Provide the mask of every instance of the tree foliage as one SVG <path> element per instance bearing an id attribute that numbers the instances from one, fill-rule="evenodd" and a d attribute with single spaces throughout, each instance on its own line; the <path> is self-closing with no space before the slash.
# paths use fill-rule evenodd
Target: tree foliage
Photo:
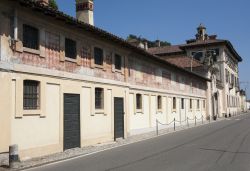
<path id="1" fill-rule="evenodd" d="M 49 0 L 49 6 L 54 9 L 58 10 L 58 6 L 56 0 Z"/>
<path id="2" fill-rule="evenodd" d="M 151 41 L 145 38 L 142 38 L 142 37 L 131 34 L 127 37 L 127 41 L 136 40 L 140 42 L 146 42 L 148 43 L 148 47 L 150 48 L 159 46 L 158 45 L 158 42 L 160 41 L 161 46 L 171 46 L 171 42 L 170 44 L 168 41 L 157 40 Z"/>

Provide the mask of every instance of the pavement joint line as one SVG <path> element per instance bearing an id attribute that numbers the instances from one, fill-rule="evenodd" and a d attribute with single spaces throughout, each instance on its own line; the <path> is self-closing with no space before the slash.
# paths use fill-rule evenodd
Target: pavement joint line
<path id="1" fill-rule="evenodd" d="M 165 136 L 169 134 L 174 134 L 174 133 L 183 131 L 191 129 L 216 123 L 227 120 L 225 119 L 227 118 L 219 118 L 219 120 L 210 122 L 209 124 L 208 120 L 206 123 L 193 126 L 178 130 L 169 132 L 163 133 L 157 136 L 158 135 L 155 135 L 151 137 L 142 139 L 132 142 L 119 145 L 101 150 L 93 152 L 86 154 L 82 154 L 75 156 L 63 159 L 61 159 L 40 164 L 37 165 L 19 169 L 15 169 L 15 171 L 26 171 L 37 168 L 40 168 L 57 164 L 64 162 L 69 161 L 76 159 L 82 158 L 106 151 L 107 151 L 121 147 L 124 147 L 133 144 L 148 140 L 154 139 L 160 137 Z M 238 114 L 240 115 L 233 117 L 236 118 L 250 113 L 246 113 L 244 114 Z"/>

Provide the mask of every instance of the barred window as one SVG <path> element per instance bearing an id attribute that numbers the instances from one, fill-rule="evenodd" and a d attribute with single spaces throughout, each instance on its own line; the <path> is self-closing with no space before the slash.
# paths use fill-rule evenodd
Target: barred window
<path id="1" fill-rule="evenodd" d="M 27 25 L 24 24 L 23 27 L 23 46 L 27 48 L 34 49 L 38 50 L 39 48 L 39 32 L 37 28 Z"/>
<path id="2" fill-rule="evenodd" d="M 104 89 L 102 88 L 95 88 L 95 109 L 104 109 Z"/>
<path id="3" fill-rule="evenodd" d="M 176 110 L 176 97 L 173 97 L 173 109 Z"/>
<path id="4" fill-rule="evenodd" d="M 140 109 L 138 110 L 142 109 L 142 95 L 140 94 L 136 94 L 136 109 Z"/>
<path id="5" fill-rule="evenodd" d="M 99 48 L 95 47 L 94 50 L 94 61 L 96 65 L 103 65 L 103 50 Z"/>
<path id="6" fill-rule="evenodd" d="M 181 109 L 182 109 L 186 108 L 184 106 L 184 98 L 182 98 L 181 101 Z"/>
<path id="7" fill-rule="evenodd" d="M 65 56 L 72 59 L 76 59 L 77 54 L 76 53 L 76 41 L 66 38 L 65 41 Z"/>
<path id="8" fill-rule="evenodd" d="M 23 109 L 26 110 L 35 110 L 40 108 L 40 82 L 36 81 L 28 80 L 24 80 L 23 85 Z"/>
<path id="9" fill-rule="evenodd" d="M 157 108 L 158 110 L 162 109 L 162 96 L 157 96 Z"/>
<path id="10" fill-rule="evenodd" d="M 120 70 L 121 70 L 122 66 L 122 57 L 120 55 L 116 54 L 115 57 L 115 69 Z"/>

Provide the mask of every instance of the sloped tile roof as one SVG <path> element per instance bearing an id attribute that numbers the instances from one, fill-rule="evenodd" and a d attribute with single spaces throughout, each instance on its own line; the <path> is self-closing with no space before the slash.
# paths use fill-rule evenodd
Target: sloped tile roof
<path id="1" fill-rule="evenodd" d="M 161 57 L 161 59 L 163 59 L 169 62 L 182 68 L 190 68 L 192 64 L 192 67 L 195 67 L 193 68 L 203 66 L 203 64 L 198 61 L 198 60 L 190 58 L 190 57 L 183 55 L 182 56 L 168 57 Z"/>
<path id="2" fill-rule="evenodd" d="M 175 53 L 183 52 L 183 51 L 180 47 L 180 45 L 173 45 L 171 46 L 167 46 L 159 47 L 149 48 L 148 51 L 149 53 L 158 55 L 162 54 Z"/>

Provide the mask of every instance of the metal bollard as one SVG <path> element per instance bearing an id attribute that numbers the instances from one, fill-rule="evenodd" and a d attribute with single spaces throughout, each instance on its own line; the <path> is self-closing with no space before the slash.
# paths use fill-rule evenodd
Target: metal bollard
<path id="1" fill-rule="evenodd" d="M 174 120 L 174 132 L 176 130 L 175 127 L 175 117 Z"/>
<path id="2" fill-rule="evenodd" d="M 156 118 L 156 131 L 157 137 L 159 135 L 158 130 L 158 120 Z"/>
<path id="3" fill-rule="evenodd" d="M 9 146 L 9 167 L 12 168 L 17 168 L 17 164 L 19 161 L 18 146 L 19 145 L 14 144 L 16 145 L 13 145 Z"/>

